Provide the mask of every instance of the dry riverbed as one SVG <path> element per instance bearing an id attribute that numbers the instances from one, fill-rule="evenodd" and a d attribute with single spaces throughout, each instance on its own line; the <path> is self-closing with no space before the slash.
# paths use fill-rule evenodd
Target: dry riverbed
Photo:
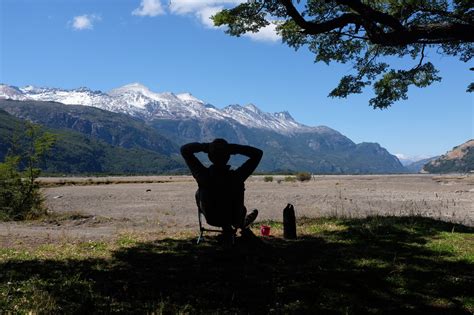
<path id="1" fill-rule="evenodd" d="M 128 234 L 140 235 L 144 237 L 166 237 L 183 234 L 190 235 L 197 234 L 197 212 L 193 195 L 197 186 L 191 176 L 151 176 L 146 177 L 66 178 L 41 178 L 47 206 L 53 215 L 45 220 L 25 223 L 11 222 L 0 223 L 0 247 L 32 246 L 49 242 L 71 242 L 89 240 L 111 239 Z M 259 208 L 259 220 L 282 220 L 282 210 L 288 202 L 294 204 L 298 217 L 342 216 L 347 217 L 364 217 L 370 215 L 420 215 L 474 226 L 474 176 L 390 175 L 368 175 L 364 176 L 316 176 L 309 182 L 284 182 L 284 176 L 274 176 L 273 182 L 264 182 L 264 176 L 253 176 L 247 181 L 246 204 L 248 209 Z"/>

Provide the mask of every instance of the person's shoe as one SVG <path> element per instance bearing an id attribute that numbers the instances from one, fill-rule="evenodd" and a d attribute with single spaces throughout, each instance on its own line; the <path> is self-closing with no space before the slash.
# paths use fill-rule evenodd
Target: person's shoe
<path id="1" fill-rule="evenodd" d="M 242 230 L 244 230 L 248 228 L 256 219 L 258 215 L 258 210 L 254 209 L 245 217 L 244 224 L 242 228 Z"/>

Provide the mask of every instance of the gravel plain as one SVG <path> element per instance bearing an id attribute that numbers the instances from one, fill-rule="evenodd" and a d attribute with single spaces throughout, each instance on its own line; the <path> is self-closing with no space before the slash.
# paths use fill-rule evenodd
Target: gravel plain
<path id="1" fill-rule="evenodd" d="M 30 222 L 0 222 L 0 245 L 6 247 L 62 241 L 78 241 L 116 238 L 125 233 L 135 233 L 157 237 L 167 237 L 182 233 L 198 233 L 198 224 L 194 195 L 197 185 L 191 176 L 143 176 L 137 177 L 63 178 L 41 178 L 48 209 L 54 215 L 48 219 Z M 246 181 L 246 205 L 249 210 L 255 208 L 260 211 L 257 221 L 268 220 L 282 221 L 282 211 L 287 203 L 293 203 L 298 217 L 319 217 L 323 216 L 360 217 L 371 215 L 419 215 L 474 226 L 474 175 L 448 175 L 444 176 L 422 175 L 339 175 L 335 176 L 313 176 L 312 180 L 305 182 L 285 182 L 285 176 L 273 176 L 273 182 L 265 182 L 263 176 L 253 176 Z"/>

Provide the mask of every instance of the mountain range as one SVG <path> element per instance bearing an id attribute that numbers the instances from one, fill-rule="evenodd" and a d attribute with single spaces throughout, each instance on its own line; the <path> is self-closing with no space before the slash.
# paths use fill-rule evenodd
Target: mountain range
<path id="1" fill-rule="evenodd" d="M 110 91 L 106 93 L 83 88 L 69 90 L 28 86 L 20 88 L 3 84 L 0 88 L 0 108 L 19 119 L 28 120 L 56 130 L 66 130 L 79 133 L 91 139 L 99 140 L 111 146 L 152 152 L 170 160 L 179 161 L 184 168 L 178 154 L 179 145 L 192 141 L 210 141 L 219 136 L 231 142 L 253 145 L 264 150 L 264 157 L 258 170 L 264 172 L 306 171 L 316 173 L 329 173 L 333 174 L 352 173 L 356 174 L 371 173 L 400 173 L 406 171 L 398 159 L 376 143 L 364 143 L 356 144 L 335 130 L 325 126 L 310 127 L 295 121 L 288 112 L 268 113 L 251 104 L 243 106 L 231 105 L 220 109 L 187 93 L 155 93 L 137 82 Z"/>
<path id="2" fill-rule="evenodd" d="M 78 89 L 68 90 L 53 88 L 40 88 L 32 86 L 27 86 L 21 88 L 0 84 L 0 98 L 18 100 L 52 101 L 70 105 L 81 105 L 90 106 L 117 113 L 124 113 L 148 121 L 159 119 L 186 120 L 191 119 L 225 121 L 233 121 L 251 128 L 270 130 L 280 133 L 286 134 L 305 131 L 309 131 L 322 127 L 309 127 L 295 121 L 288 112 L 268 113 L 262 111 L 252 104 L 243 106 L 237 105 L 229 105 L 221 110 L 187 93 L 176 94 L 172 93 L 156 93 L 151 91 L 146 87 L 138 83 L 133 83 L 112 90 L 107 93 L 99 91 L 93 91 L 84 87 Z"/>

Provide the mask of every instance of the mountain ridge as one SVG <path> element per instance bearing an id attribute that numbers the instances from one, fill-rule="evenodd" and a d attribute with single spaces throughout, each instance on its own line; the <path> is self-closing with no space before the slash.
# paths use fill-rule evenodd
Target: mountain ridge
<path id="1" fill-rule="evenodd" d="M 109 94 L 84 88 L 69 90 L 31 87 L 17 88 L 0 84 L 0 98 L 8 98 L 8 100 L 0 100 L 0 107 L 13 115 L 53 128 L 68 128 L 125 148 L 138 147 L 168 155 L 178 155 L 177 147 L 188 142 L 207 142 L 217 138 L 224 138 L 231 142 L 252 145 L 263 149 L 265 153 L 258 171 L 305 171 L 328 174 L 402 173 L 407 172 L 398 159 L 376 143 L 355 143 L 337 131 L 326 126 L 310 127 L 296 122 L 288 112 L 274 113 L 266 113 L 253 104 L 248 104 L 244 106 L 232 105 L 219 109 L 196 98 L 189 93 L 155 93 L 138 83 L 112 90 Z M 64 104 L 58 101 L 81 102 L 85 105 Z M 158 146 L 152 146 L 152 138 L 162 139 Z M 31 98 L 51 99 L 53 94 L 55 101 L 38 101 Z M 160 146 L 166 143 L 169 150 L 160 151 Z"/>
<path id="2" fill-rule="evenodd" d="M 253 104 L 241 105 L 229 105 L 220 110 L 211 104 L 197 98 L 188 92 L 176 94 L 170 92 L 158 93 L 152 91 L 140 83 L 132 83 L 111 90 L 107 93 L 100 91 L 94 91 L 84 87 L 76 89 L 43 88 L 30 85 L 23 87 L 17 87 L 4 84 L 0 84 L 0 98 L 20 100 L 53 101 L 69 105 L 80 105 L 91 106 L 114 112 L 125 113 L 145 120 L 162 119 L 210 119 L 221 120 L 232 119 L 246 126 L 266 129 L 285 134 L 297 132 L 311 131 L 313 128 L 297 122 L 287 111 L 272 113 L 263 112 Z"/>

